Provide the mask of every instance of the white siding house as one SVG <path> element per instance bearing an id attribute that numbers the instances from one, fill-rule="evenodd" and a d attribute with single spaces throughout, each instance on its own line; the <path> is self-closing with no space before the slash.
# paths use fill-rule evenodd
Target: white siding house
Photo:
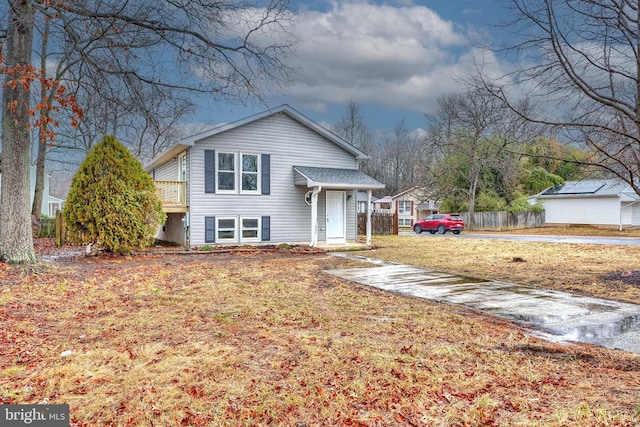
<path id="1" fill-rule="evenodd" d="M 398 226 L 401 228 L 412 228 L 415 222 L 422 219 L 431 214 L 437 212 L 438 203 L 431 197 L 430 193 L 427 189 L 420 187 L 413 187 L 391 197 L 392 203 L 391 207 L 392 211 L 396 213 L 398 217 Z"/>
<path id="2" fill-rule="evenodd" d="M 563 185 L 550 188 L 529 199 L 530 203 L 541 202 L 545 210 L 545 224 L 550 225 L 563 225 L 578 224 L 615 227 L 622 228 L 627 227 L 640 226 L 640 198 L 631 188 L 628 184 L 618 179 L 568 181 Z"/>
<path id="3" fill-rule="evenodd" d="M 368 158 L 365 154 L 286 105 L 275 109 L 183 139 L 153 160 L 147 167 L 161 192 L 168 218 L 159 237 L 188 246 L 225 243 L 288 242 L 308 242 L 314 247 L 320 242 L 340 244 L 357 239 L 356 190 L 370 191 L 385 186 L 358 170 L 360 160 Z"/>
<path id="4" fill-rule="evenodd" d="M 41 215 L 45 215 L 51 217 L 55 217 L 57 211 L 62 209 L 65 200 L 52 196 L 50 193 L 50 175 L 45 173 L 44 180 L 44 185 L 42 202 L 41 207 Z M 30 210 L 35 196 L 36 167 L 32 166 L 30 168 Z M 1 172 L 0 174 L 0 181 L 1 179 Z"/>

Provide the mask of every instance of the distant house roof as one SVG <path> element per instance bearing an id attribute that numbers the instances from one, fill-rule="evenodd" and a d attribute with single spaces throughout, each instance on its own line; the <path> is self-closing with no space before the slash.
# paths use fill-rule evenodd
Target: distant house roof
<path id="1" fill-rule="evenodd" d="M 419 187 L 415 186 L 413 187 L 412 187 L 399 193 L 392 196 L 391 197 L 392 199 L 396 199 L 397 198 L 413 191 L 417 189 Z"/>
<path id="2" fill-rule="evenodd" d="M 551 187 L 538 194 L 535 198 L 547 199 L 552 198 L 609 197 L 615 196 L 620 197 L 627 197 L 632 199 L 636 199 L 640 198 L 635 193 L 628 184 L 620 179 L 614 178 L 610 179 L 588 180 L 571 181 L 567 181 L 562 185 Z"/>
<path id="3" fill-rule="evenodd" d="M 307 187 L 321 186 L 325 189 L 329 188 L 354 189 L 380 189 L 386 186 L 373 178 L 358 170 L 352 169 L 321 168 L 319 167 L 295 166 L 293 168 L 298 177 L 296 177 L 296 183 L 301 183 L 300 177 L 305 178 Z"/>
<path id="4" fill-rule="evenodd" d="M 425 187 L 415 186 L 410 188 L 392 196 L 391 197 L 394 201 L 402 197 L 407 196 L 415 199 L 421 202 L 426 202 L 433 198 L 432 192 Z"/>
<path id="5" fill-rule="evenodd" d="M 356 196 L 356 200 L 359 202 L 367 202 L 368 200 L 368 196 L 367 192 L 363 191 L 357 191 Z M 372 196 L 372 202 L 376 203 L 374 202 L 377 200 L 376 198 Z"/>
<path id="6" fill-rule="evenodd" d="M 164 163 L 178 154 L 188 147 L 192 147 L 196 142 L 204 139 L 239 127 L 273 115 L 281 113 L 284 114 L 316 132 L 353 155 L 359 160 L 370 158 L 366 154 L 335 134 L 314 122 L 286 104 L 246 118 L 230 123 L 217 126 L 207 131 L 184 138 L 157 156 L 146 166 L 146 170 L 151 170 Z"/>
<path id="7" fill-rule="evenodd" d="M 392 200 L 391 196 L 386 196 L 382 198 L 375 201 L 376 204 L 391 203 L 392 203 Z"/>

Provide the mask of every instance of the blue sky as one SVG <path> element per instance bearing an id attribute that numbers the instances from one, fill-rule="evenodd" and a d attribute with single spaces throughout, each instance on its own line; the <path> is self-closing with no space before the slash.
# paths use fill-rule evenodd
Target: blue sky
<path id="1" fill-rule="evenodd" d="M 348 101 L 356 101 L 371 131 L 391 131 L 402 119 L 410 130 L 426 128 L 425 113 L 436 112 L 436 99 L 443 94 L 463 90 L 453 77 L 466 75 L 470 67 L 470 56 L 477 48 L 479 42 L 490 43 L 501 36 L 495 26 L 504 19 L 504 12 L 498 0 L 399 0 L 395 2 L 300 0 L 292 4 L 296 25 L 292 31 L 301 39 L 291 63 L 297 70 L 284 94 L 266 94 L 268 105 L 273 107 L 286 103 L 315 121 L 327 126 L 335 124 L 346 112 Z M 232 121 L 265 110 L 263 103 L 246 106 L 206 104 L 194 120 L 211 124 Z M 502 66 L 496 62 L 493 66 L 495 72 L 500 73 Z"/>

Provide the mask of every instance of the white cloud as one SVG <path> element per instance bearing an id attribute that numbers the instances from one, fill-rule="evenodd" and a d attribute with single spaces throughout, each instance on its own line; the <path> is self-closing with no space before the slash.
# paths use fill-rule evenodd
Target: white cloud
<path id="1" fill-rule="evenodd" d="M 452 22 L 443 20 L 433 11 L 423 6 L 402 6 L 376 5 L 363 2 L 353 3 L 333 3 L 330 9 L 324 12 L 308 10 L 299 12 L 294 30 L 300 39 L 294 66 L 299 70 L 292 85 L 287 92 L 297 103 L 320 111 L 328 104 L 345 104 L 351 100 L 361 103 L 371 103 L 392 108 L 400 108 L 423 112 L 433 110 L 437 98 L 440 94 L 459 90 L 459 84 L 455 82 L 454 75 L 464 75 L 468 66 L 460 62 L 469 43 L 467 36 L 458 30 Z"/>

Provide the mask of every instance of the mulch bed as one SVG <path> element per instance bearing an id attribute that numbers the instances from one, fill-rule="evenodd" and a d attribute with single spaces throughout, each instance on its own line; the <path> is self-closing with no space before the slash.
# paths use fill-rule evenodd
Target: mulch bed
<path id="1" fill-rule="evenodd" d="M 233 253 L 240 254 L 263 253 L 273 253 L 297 255 L 314 254 L 326 253 L 323 249 L 310 247 L 305 245 L 272 244 L 268 245 L 226 245 L 214 246 L 212 250 L 201 250 L 197 247 L 192 248 L 192 250 L 188 251 L 181 247 L 162 243 L 134 252 L 135 255 L 181 254 L 187 255 L 226 254 Z M 39 259 L 49 261 L 64 260 L 68 260 L 85 256 L 85 246 L 64 246 L 60 247 L 56 246 L 54 238 L 34 238 L 34 249 Z M 100 252 L 99 256 L 118 256 L 120 255 L 106 252 Z"/>

